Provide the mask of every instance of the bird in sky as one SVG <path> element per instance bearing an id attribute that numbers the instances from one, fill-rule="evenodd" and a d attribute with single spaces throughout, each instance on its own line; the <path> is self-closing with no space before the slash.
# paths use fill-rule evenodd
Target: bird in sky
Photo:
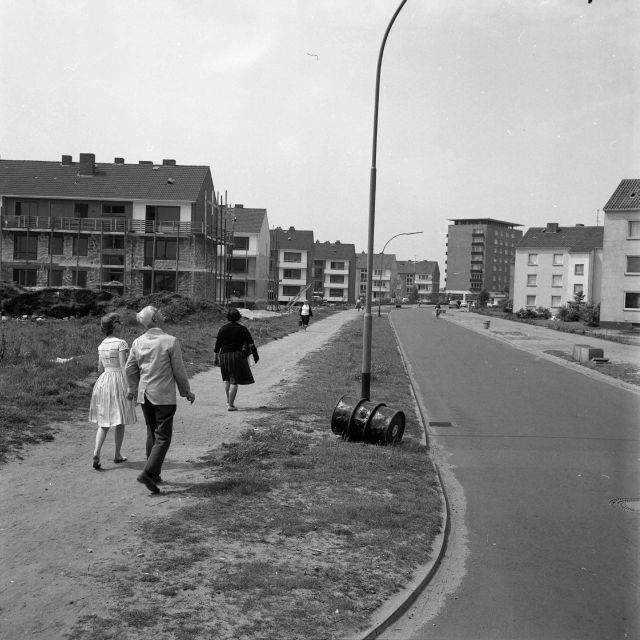
<path id="1" fill-rule="evenodd" d="M 307 52 L 306 52 L 308 56 L 315 57 L 319 62 L 319 56 L 316 54 L 311 53 Z"/>

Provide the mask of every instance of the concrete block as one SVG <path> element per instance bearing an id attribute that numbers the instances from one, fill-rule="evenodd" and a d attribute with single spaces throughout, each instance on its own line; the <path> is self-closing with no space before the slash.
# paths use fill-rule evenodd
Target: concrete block
<path id="1" fill-rule="evenodd" d="M 595 348 L 588 345 L 582 345 L 574 345 L 572 357 L 582 363 L 586 363 L 590 361 L 594 358 L 604 358 L 604 350 L 601 348 Z"/>

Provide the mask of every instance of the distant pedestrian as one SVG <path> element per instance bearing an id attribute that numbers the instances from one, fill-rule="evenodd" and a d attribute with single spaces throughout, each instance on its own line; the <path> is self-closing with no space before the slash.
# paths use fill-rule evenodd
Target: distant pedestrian
<path id="1" fill-rule="evenodd" d="M 362 303 L 360 299 L 358 299 L 356 303 L 356 307 L 357 311 L 360 311 L 362 307 Z"/>
<path id="2" fill-rule="evenodd" d="M 193 404 L 196 396 L 191 391 L 178 339 L 164 332 L 159 326 L 165 319 L 154 306 L 146 306 L 136 315 L 139 322 L 147 331 L 133 342 L 125 370 L 129 385 L 128 397 L 136 400 L 141 405 L 147 428 L 146 450 L 147 460 L 144 469 L 137 479 L 154 493 L 160 493 L 157 483 L 161 481 L 161 472 L 163 463 L 172 439 L 173 419 L 176 412 L 176 384 L 180 395 Z"/>
<path id="3" fill-rule="evenodd" d="M 305 331 L 309 325 L 309 321 L 313 314 L 308 302 L 306 300 L 302 305 L 300 309 L 300 319 L 301 325 Z"/>
<path id="4" fill-rule="evenodd" d="M 114 427 L 115 448 L 114 463 L 123 463 L 128 459 L 121 452 L 125 429 L 125 425 L 137 422 L 135 403 L 127 397 L 127 384 L 124 373 L 129 351 L 128 343 L 115 335 L 121 325 L 120 316 L 116 313 L 110 313 L 102 317 L 100 325 L 102 331 L 106 336 L 98 347 L 98 378 L 94 385 L 89 410 L 89 421 L 98 425 L 93 456 L 93 468 L 101 471 L 101 450 L 110 427 Z"/>
<path id="5" fill-rule="evenodd" d="M 441 307 L 440 303 L 437 303 L 435 306 L 435 310 L 436 318 L 439 318 L 441 314 Z"/>
<path id="6" fill-rule="evenodd" d="M 246 385 L 255 383 L 249 364 L 248 357 L 252 354 L 255 364 L 260 359 L 252 337 L 246 326 L 240 324 L 241 315 L 239 309 L 231 308 L 226 315 L 228 322 L 219 329 L 214 348 L 214 365 L 220 365 L 222 379 L 224 383 L 228 411 L 236 411 L 235 401 L 238 390 L 238 385 Z"/>

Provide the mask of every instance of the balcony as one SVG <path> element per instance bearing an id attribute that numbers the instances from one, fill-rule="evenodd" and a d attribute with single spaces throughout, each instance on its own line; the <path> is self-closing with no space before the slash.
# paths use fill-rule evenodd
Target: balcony
<path id="1" fill-rule="evenodd" d="M 133 220 L 126 218 L 68 218 L 41 216 L 2 216 L 2 230 L 13 230 L 65 231 L 93 233 L 139 233 L 143 234 L 156 233 L 171 235 L 188 235 L 205 233 L 205 224 L 200 222 L 160 221 Z M 214 228 L 210 225 L 206 225 L 206 235 L 212 235 Z M 231 241 L 231 234 L 227 234 L 227 239 Z"/>

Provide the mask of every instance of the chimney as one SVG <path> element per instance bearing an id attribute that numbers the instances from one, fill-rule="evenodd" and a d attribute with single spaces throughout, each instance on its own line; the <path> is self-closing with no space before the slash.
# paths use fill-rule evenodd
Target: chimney
<path id="1" fill-rule="evenodd" d="M 578 223 L 574 226 L 579 227 L 584 227 L 584 224 L 580 223 Z"/>
<path id="2" fill-rule="evenodd" d="M 141 165 L 153 165 L 153 161 L 144 160 L 140 160 L 139 163 Z"/>
<path id="3" fill-rule="evenodd" d="M 78 174 L 81 176 L 91 176 L 95 174 L 95 154 L 89 153 L 80 153 L 79 164 L 79 169 Z"/>
<path id="4" fill-rule="evenodd" d="M 163 159 L 162 164 L 164 166 L 176 166 L 176 160 L 174 159 Z"/>
<path id="5" fill-rule="evenodd" d="M 559 230 L 559 224 L 555 222 L 553 223 L 547 223 L 546 227 L 545 232 L 550 233 L 557 233 Z"/>
<path id="6" fill-rule="evenodd" d="M 72 164 L 72 156 L 70 155 L 62 155 L 61 164 L 63 166 L 71 166 Z"/>
<path id="7" fill-rule="evenodd" d="M 114 160 L 114 164 L 118 164 L 121 165 L 125 163 L 124 158 L 120 157 L 115 157 Z"/>

